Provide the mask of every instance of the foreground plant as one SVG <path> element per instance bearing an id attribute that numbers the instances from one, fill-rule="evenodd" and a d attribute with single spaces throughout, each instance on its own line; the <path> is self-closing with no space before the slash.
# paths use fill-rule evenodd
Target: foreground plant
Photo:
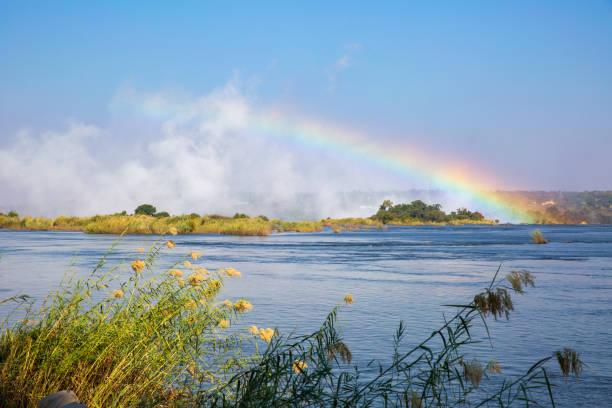
<path id="1" fill-rule="evenodd" d="M 388 363 L 372 362 L 366 366 L 350 367 L 352 355 L 336 327 L 339 309 L 356 301 L 349 293 L 330 313 L 319 330 L 307 336 L 283 336 L 275 329 L 251 325 L 244 333 L 230 329 L 236 318 L 252 309 L 253 305 L 245 299 L 217 301 L 217 297 L 226 278 L 239 278 L 242 274 L 234 268 L 222 268 L 213 273 L 195 262 L 203 256 L 199 251 L 193 251 L 160 274 L 155 274 L 155 264 L 161 253 L 176 248 L 173 241 L 159 241 L 147 252 L 140 251 L 129 264 L 106 268 L 105 257 L 85 280 L 68 279 L 36 309 L 27 297 L 9 299 L 21 303 L 17 310 L 24 318 L 17 321 L 6 318 L 0 336 L 0 407 L 31 407 L 46 395 L 64 389 L 71 389 L 90 407 L 288 407 L 297 406 L 330 407 L 379 406 L 412 407 L 501 406 L 538 404 L 538 399 L 546 398 L 544 405 L 555 405 L 546 364 L 557 359 L 565 379 L 572 373 L 578 378 L 584 367 L 578 353 L 570 349 L 561 350 L 543 358 L 518 377 L 495 382 L 488 379 L 502 374 L 501 366 L 492 360 L 487 363 L 465 356 L 467 347 L 482 340 L 472 336 L 474 326 L 482 323 L 487 330 L 486 318 L 508 318 L 514 309 L 512 296 L 534 286 L 534 277 L 528 271 L 512 271 L 501 281 L 499 268 L 491 283 L 468 304 L 452 306 L 457 312 L 417 345 L 403 345 L 406 328 L 401 322 L 394 337 L 394 352 Z M 245 355 L 241 346 L 246 339 L 266 348 L 260 353 Z M 130 276 L 125 280 L 119 280 L 121 269 Z"/>
<path id="2" fill-rule="evenodd" d="M 467 360 L 464 349 L 480 340 L 472 336 L 473 327 L 478 321 L 487 326 L 486 317 L 508 317 L 514 309 L 511 298 L 511 293 L 523 293 L 526 286 L 534 286 L 534 279 L 528 271 L 511 271 L 503 281 L 498 281 L 499 269 L 490 284 L 467 305 L 450 305 L 458 309 L 455 315 L 421 342 L 406 348 L 402 343 L 407 328 L 401 322 L 394 338 L 394 353 L 390 362 L 386 366 L 379 362 L 372 362 L 365 367 L 349 367 L 353 356 L 335 328 L 340 305 L 334 308 L 318 331 L 308 336 L 275 338 L 266 352 L 247 369 L 240 369 L 226 385 L 210 393 L 202 394 L 199 400 L 200 406 L 249 407 L 284 407 L 289 406 L 334 407 L 376 406 L 393 407 L 454 407 L 507 406 L 539 404 L 555 406 L 547 365 L 553 359 L 557 359 L 565 377 L 572 373 L 578 376 L 583 368 L 578 353 L 570 349 L 556 352 L 538 361 L 522 375 L 494 382 L 486 380 L 503 372 L 494 360 L 484 365 L 477 359 Z M 351 305 L 354 300 L 351 295 L 347 295 L 344 302 Z M 371 371 L 366 377 L 364 370 Z"/>
<path id="3" fill-rule="evenodd" d="M 237 270 L 213 272 L 191 264 L 189 269 L 178 270 L 178 264 L 158 275 L 154 271 L 155 263 L 162 250 L 168 251 L 175 246 L 159 242 L 153 246 L 144 259 L 136 259 L 127 265 L 105 268 L 105 257 L 85 280 L 66 279 L 57 292 L 48 296 L 38 310 L 27 296 L 11 299 L 20 303 L 17 310 L 24 318 L 12 323 L 9 319 L 4 322 L 0 336 L 0 402 L 0 406 L 21 407 L 33 406 L 46 395 L 64 389 L 71 389 L 91 408 L 149 406 L 157 404 L 190 404 L 199 390 L 224 385 L 228 374 L 246 363 L 241 351 L 242 334 L 228 334 L 226 329 L 241 314 L 251 309 L 252 305 L 244 299 L 236 303 L 239 307 L 227 307 L 215 300 L 226 276 L 239 276 Z M 194 261 L 202 255 L 198 250 L 189 254 Z M 123 281 L 119 279 L 123 268 L 130 277 Z"/>

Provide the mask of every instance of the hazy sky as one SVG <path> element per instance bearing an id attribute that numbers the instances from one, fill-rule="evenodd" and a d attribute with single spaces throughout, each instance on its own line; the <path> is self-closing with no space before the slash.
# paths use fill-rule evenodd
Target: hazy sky
<path id="1" fill-rule="evenodd" d="M 281 111 L 289 117 L 304 118 L 357 132 L 382 146 L 416 146 L 433 166 L 450 161 L 464 164 L 472 174 L 484 174 L 499 189 L 577 190 L 612 189 L 612 1 L 417 2 L 309 2 L 298 5 L 294 2 L 47 2 L 3 1 L 0 7 L 0 209 L 14 205 L 31 212 L 80 213 L 129 209 L 143 200 L 154 200 L 174 210 L 232 209 L 226 200 L 236 191 L 269 191 L 279 197 L 305 191 L 339 191 L 438 187 L 423 177 L 408 177 L 351 157 L 288 141 L 268 139 L 251 130 L 248 118 L 261 111 Z"/>

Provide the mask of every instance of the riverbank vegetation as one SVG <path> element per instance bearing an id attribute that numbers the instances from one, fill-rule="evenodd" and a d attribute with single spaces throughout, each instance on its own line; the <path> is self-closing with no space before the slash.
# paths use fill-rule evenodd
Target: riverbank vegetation
<path id="1" fill-rule="evenodd" d="M 88 217 L 61 216 L 54 218 L 34 217 L 28 216 L 20 217 L 14 210 L 7 214 L 0 213 L 0 228 L 6 229 L 23 230 L 77 231 L 95 234 L 167 234 L 215 234 L 257 236 L 265 236 L 275 232 L 318 232 L 329 226 L 334 232 L 353 231 L 375 228 L 382 228 L 386 225 L 426 225 L 496 224 L 494 221 L 486 220 L 480 213 L 462 209 L 447 214 L 442 211 L 439 204 L 428 205 L 420 201 L 415 201 L 410 204 L 402 204 L 394 205 L 387 199 L 376 214 L 367 218 L 349 218 L 333 219 L 329 218 L 317 221 L 285 221 L 278 219 L 270 219 L 263 215 L 252 217 L 245 214 L 237 213 L 232 217 L 215 214 L 209 215 L 201 215 L 194 213 L 186 215 L 172 216 L 164 211 L 158 213 L 155 206 L 148 204 L 139 205 L 133 214 L 129 214 L 125 211 L 109 215 L 97 215 Z"/>
<path id="2" fill-rule="evenodd" d="M 360 301 L 349 294 L 331 312 L 317 331 L 307 336 L 284 335 L 273 328 L 258 327 L 257 322 L 248 321 L 248 311 L 257 307 L 244 298 L 220 301 L 222 289 L 227 279 L 239 279 L 241 273 L 232 268 L 207 271 L 199 250 L 186 249 L 186 256 L 167 269 L 157 270 L 159 257 L 168 251 L 182 250 L 161 239 L 147 251 L 135 250 L 132 258 L 122 265 L 109 265 L 105 256 L 91 273 L 82 279 L 70 275 L 40 305 L 24 295 L 1 302 L 16 302 L 16 308 L 0 327 L 0 399 L 6 407 L 23 408 L 33 406 L 46 395 L 64 389 L 71 389 L 91 408 L 113 407 L 173 407 L 390 406 L 403 407 L 500 406 L 541 404 L 555 406 L 549 372 L 557 360 L 563 376 L 580 375 L 583 366 L 578 353 L 570 349 L 552 351 L 520 375 L 503 379 L 504 363 L 480 361 L 465 350 L 484 339 L 474 336 L 476 325 L 487 325 L 487 319 L 509 318 L 514 309 L 513 296 L 534 285 L 534 277 L 527 271 L 510 271 L 504 279 L 498 270 L 490 284 L 466 304 L 451 306 L 455 311 L 444 318 L 442 325 L 416 344 L 405 344 L 406 326 L 401 322 L 393 339 L 394 351 L 389 360 L 351 366 L 353 357 L 337 326 L 343 304 L 356 306 Z M 241 318 L 247 319 L 247 328 L 240 329 L 235 323 Z M 245 342 L 253 343 L 255 352 L 245 353 Z"/>

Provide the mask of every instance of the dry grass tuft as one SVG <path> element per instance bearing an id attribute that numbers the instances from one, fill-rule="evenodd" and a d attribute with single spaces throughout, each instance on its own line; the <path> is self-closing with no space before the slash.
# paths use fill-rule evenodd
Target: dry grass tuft
<path id="1" fill-rule="evenodd" d="M 535 244 L 545 244 L 548 242 L 547 239 L 544 238 L 540 230 L 536 230 L 534 231 L 529 233 L 530 238 L 531 237 Z"/>
<path id="2" fill-rule="evenodd" d="M 563 375 L 566 379 L 571 372 L 578 378 L 583 370 L 583 363 L 580 359 L 579 354 L 574 350 L 569 348 L 565 348 L 562 350 L 556 351 L 554 355 L 557 359 Z"/>
<path id="3" fill-rule="evenodd" d="M 470 362 L 460 361 L 463 368 L 463 376 L 466 381 L 470 381 L 474 387 L 478 387 L 483 377 L 484 371 L 483 367 L 478 360 L 474 359 Z"/>
<path id="4" fill-rule="evenodd" d="M 511 297 L 505 288 L 498 287 L 493 289 L 486 289 L 485 292 L 478 294 L 474 297 L 474 302 L 476 306 L 481 312 L 484 315 L 490 314 L 496 319 L 504 315 L 508 320 L 510 312 L 514 310 L 514 308 Z"/>
<path id="5" fill-rule="evenodd" d="M 352 360 L 352 353 L 348 347 L 345 343 L 340 341 L 333 344 L 328 347 L 328 360 L 332 361 L 340 357 L 341 361 L 346 364 L 350 364 Z"/>
<path id="6" fill-rule="evenodd" d="M 516 292 L 523 293 L 523 286 L 528 286 L 535 287 L 533 278 L 530 272 L 524 270 L 520 271 L 512 270 L 505 278 L 511 283 L 512 287 Z"/>

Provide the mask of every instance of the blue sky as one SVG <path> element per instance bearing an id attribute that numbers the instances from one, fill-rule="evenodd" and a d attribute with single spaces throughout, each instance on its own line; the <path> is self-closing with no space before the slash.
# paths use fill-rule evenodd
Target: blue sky
<path id="1" fill-rule="evenodd" d="M 235 81 L 252 106 L 277 108 L 364 132 L 386 143 L 418 144 L 447 157 L 457 157 L 500 178 L 500 188 L 557 190 L 612 189 L 612 50 L 612 3 L 608 1 L 440 2 L 311 2 L 300 4 L 293 2 L 3 2 L 0 8 L 0 149 L 13 149 L 25 129 L 35 138 L 48 132 L 67 132 L 68 123 L 76 122 L 97 127 L 104 135 L 85 147 L 93 150 L 136 148 L 159 136 L 156 121 L 112 109 L 118 96 L 130 92 L 144 95 L 161 94 L 174 100 L 196 100 Z M 412 187 L 409 180 L 399 187 Z"/>

